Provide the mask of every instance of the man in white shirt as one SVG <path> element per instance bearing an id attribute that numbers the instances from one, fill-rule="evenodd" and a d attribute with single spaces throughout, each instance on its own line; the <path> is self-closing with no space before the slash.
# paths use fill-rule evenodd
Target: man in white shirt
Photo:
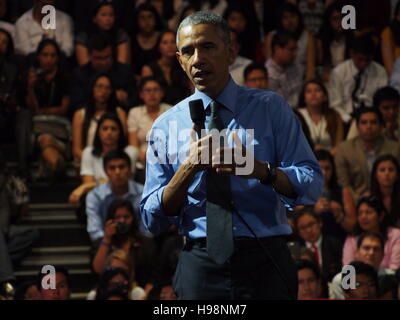
<path id="1" fill-rule="evenodd" d="M 231 29 L 230 33 L 231 37 L 231 44 L 233 52 L 234 58 L 234 62 L 230 65 L 229 70 L 230 73 L 234 81 L 239 85 L 244 85 L 244 78 L 243 76 L 244 70 L 248 65 L 252 63 L 252 60 L 249 59 L 239 55 L 238 54 L 240 50 L 240 45 L 238 41 L 238 36 L 236 31 Z"/>
<path id="2" fill-rule="evenodd" d="M 329 90 L 330 105 L 339 112 L 344 122 L 348 123 L 351 120 L 353 111 L 362 106 L 372 106 L 372 102 L 373 96 L 376 90 L 387 85 L 388 81 L 388 77 L 384 67 L 372 60 L 376 48 L 372 39 L 368 36 L 363 36 L 357 37 L 352 41 L 350 53 L 351 58 L 341 63 L 333 69 L 330 77 Z"/>
<path id="3" fill-rule="evenodd" d="M 367 233 L 361 234 L 357 242 L 356 261 L 360 261 L 367 264 L 372 266 L 377 272 L 379 276 L 394 274 L 396 272 L 389 269 L 381 268 L 380 265 L 382 260 L 384 256 L 384 241 L 381 235 L 374 233 Z M 340 271 L 332 280 L 332 281 L 329 285 L 329 297 L 332 299 L 345 299 L 345 295 L 342 286 L 342 275 Z"/>
<path id="4" fill-rule="evenodd" d="M 65 55 L 68 57 L 72 55 L 73 51 L 73 21 L 68 15 L 59 10 L 56 10 L 56 29 L 52 29 L 46 30 L 42 28 L 42 20 L 47 14 L 42 14 L 42 8 L 47 5 L 54 5 L 56 0 L 34 0 L 34 7 L 22 15 L 15 23 L 16 37 L 15 45 L 16 49 L 20 54 L 27 55 L 33 52 L 35 52 L 40 41 L 44 38 L 51 38 L 57 41 Z"/>

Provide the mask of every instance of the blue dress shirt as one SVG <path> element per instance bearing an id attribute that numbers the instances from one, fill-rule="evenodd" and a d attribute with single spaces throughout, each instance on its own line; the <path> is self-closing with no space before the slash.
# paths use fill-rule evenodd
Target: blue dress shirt
<path id="1" fill-rule="evenodd" d="M 256 160 L 272 162 L 287 175 L 298 196 L 293 200 L 276 192 L 271 186 L 263 185 L 256 179 L 248 179 L 234 175 L 230 176 L 233 202 L 237 210 L 254 231 L 258 237 L 265 237 L 291 234 L 291 229 L 287 222 L 286 207 L 290 209 L 297 205 L 310 205 L 315 203 L 322 192 L 323 178 L 319 165 L 301 129 L 299 122 L 288 104 L 274 92 L 239 86 L 231 79 L 216 100 L 226 106 L 220 112 L 220 116 L 228 130 L 239 130 L 239 137 L 244 145 L 247 137 L 244 129 L 254 129 L 253 151 Z M 162 195 L 164 189 L 186 157 L 190 140 L 188 133 L 193 126 L 188 106 L 189 100 L 202 99 L 206 113 L 206 129 L 209 119 L 210 111 L 208 107 L 212 99 L 197 89 L 194 94 L 179 103 L 159 117 L 154 123 L 148 137 L 149 143 L 147 153 L 146 180 L 140 205 L 141 216 L 146 227 L 154 234 L 160 233 L 172 223 L 176 224 L 182 234 L 191 238 L 206 237 L 206 177 L 204 171 L 197 173 L 190 186 L 183 206 L 177 217 L 166 217 L 162 207 Z M 234 237 L 254 237 L 236 214 L 233 214 Z M 232 147 L 232 141 L 228 144 Z"/>

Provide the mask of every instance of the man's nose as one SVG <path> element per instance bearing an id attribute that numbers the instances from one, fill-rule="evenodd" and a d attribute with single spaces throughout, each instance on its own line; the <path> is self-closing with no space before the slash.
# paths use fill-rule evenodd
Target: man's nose
<path id="1" fill-rule="evenodd" d="M 203 51 L 196 48 L 194 51 L 194 55 L 193 62 L 194 66 L 200 66 L 204 64 L 204 56 Z"/>

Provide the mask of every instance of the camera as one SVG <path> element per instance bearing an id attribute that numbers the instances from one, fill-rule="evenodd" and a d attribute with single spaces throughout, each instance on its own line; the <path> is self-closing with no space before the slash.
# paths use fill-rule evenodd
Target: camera
<path id="1" fill-rule="evenodd" d="M 118 222 L 117 225 L 116 230 L 116 234 L 119 236 L 125 236 L 129 233 L 130 229 L 130 225 L 126 224 L 127 223 Z"/>

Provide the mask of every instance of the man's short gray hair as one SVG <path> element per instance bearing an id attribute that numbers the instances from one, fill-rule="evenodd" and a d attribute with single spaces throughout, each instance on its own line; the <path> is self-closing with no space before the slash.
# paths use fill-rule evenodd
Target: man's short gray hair
<path id="1" fill-rule="evenodd" d="M 200 11 L 192 14 L 186 17 L 180 24 L 177 31 L 176 42 L 178 49 L 179 47 L 179 33 L 182 28 L 189 26 L 193 26 L 201 24 L 209 24 L 215 26 L 220 32 L 223 40 L 226 45 L 230 44 L 230 30 L 226 20 L 222 17 L 209 11 Z"/>

